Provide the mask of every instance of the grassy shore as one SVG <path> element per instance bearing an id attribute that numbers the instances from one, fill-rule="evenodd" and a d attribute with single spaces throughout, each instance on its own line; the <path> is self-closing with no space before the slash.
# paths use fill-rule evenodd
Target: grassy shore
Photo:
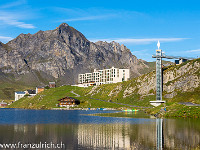
<path id="1" fill-rule="evenodd" d="M 116 117 L 131 118 L 150 118 L 150 116 L 145 113 L 143 112 L 145 111 L 130 111 L 132 112 L 122 111 L 123 112 L 119 111 L 121 112 L 111 113 L 104 113 L 90 114 L 88 115 L 95 116 L 112 117 Z"/>
<path id="2" fill-rule="evenodd" d="M 140 109 L 144 106 L 150 106 L 149 101 L 153 100 L 155 99 L 155 95 L 151 95 L 144 97 L 144 99 L 143 100 L 139 100 L 136 96 L 132 96 L 134 97 L 128 99 L 126 98 L 123 99 L 121 95 L 119 93 L 119 96 L 111 99 L 111 102 L 108 101 L 110 101 L 110 97 L 106 95 L 107 94 L 103 95 L 97 96 L 99 95 L 92 96 L 87 94 L 91 91 L 92 87 L 86 88 L 82 88 L 70 86 L 62 86 L 57 88 L 47 89 L 33 97 L 24 97 L 10 105 L 9 108 L 13 108 L 34 109 L 48 109 L 57 108 L 58 100 L 64 97 L 69 96 L 77 99 L 80 100 L 80 105 L 74 108 L 102 108 L 127 109 L 135 109 L 134 107 L 127 106 L 114 103 L 110 103 L 112 102 L 118 102 L 120 103 L 140 106 L 142 107 L 136 107 L 136 109 Z M 144 111 L 145 111 L 149 114 L 155 115 L 161 117 L 183 117 L 200 118 L 200 107 L 198 106 L 187 106 L 177 103 L 181 101 L 184 102 L 188 102 L 186 101 L 192 102 L 199 103 L 199 88 L 197 88 L 196 91 L 190 92 L 185 93 L 181 95 L 179 93 L 177 96 L 172 99 L 167 99 L 165 105 L 165 106 L 162 105 L 158 107 L 153 108 L 153 107 L 145 109 Z M 79 97 L 75 97 L 77 96 L 70 92 L 73 91 L 78 94 L 81 96 Z M 103 85 L 103 89 L 104 88 L 108 86 L 117 86 L 115 85 Z M 106 101 L 97 100 L 96 99 L 101 99 Z M 166 107 L 166 111 L 164 111 L 163 108 Z M 134 102 L 137 101 L 141 101 L 137 103 Z M 91 97 L 94 98 L 94 99 L 91 99 Z M 182 99 L 179 98 L 182 97 Z M 189 97 L 189 99 L 186 98 Z"/>
<path id="3" fill-rule="evenodd" d="M 169 103 L 166 103 L 165 106 L 163 104 L 160 106 L 149 109 L 146 109 L 146 111 L 149 115 L 150 114 L 160 117 L 173 118 L 200 118 L 200 106 L 188 106 L 181 104 L 176 103 L 178 102 L 173 102 Z M 166 108 L 166 111 L 163 109 Z"/>
<path id="4" fill-rule="evenodd" d="M 74 108 L 121 108 L 126 106 L 122 105 L 121 105 L 104 101 L 94 100 L 96 99 L 90 99 L 90 97 L 84 96 L 85 92 L 86 92 L 90 89 L 88 88 L 84 89 L 84 88 L 75 87 L 71 86 L 62 86 L 60 87 L 50 89 L 46 89 L 46 90 L 40 93 L 33 97 L 25 97 L 20 99 L 9 106 L 7 107 L 11 108 L 15 108 L 32 109 L 49 109 L 56 108 L 56 104 L 58 104 L 58 100 L 64 97 L 69 96 L 77 99 L 80 100 L 80 105 Z M 76 95 L 72 94 L 71 91 L 75 91 L 78 94 L 82 96 L 80 97 L 76 97 Z"/>

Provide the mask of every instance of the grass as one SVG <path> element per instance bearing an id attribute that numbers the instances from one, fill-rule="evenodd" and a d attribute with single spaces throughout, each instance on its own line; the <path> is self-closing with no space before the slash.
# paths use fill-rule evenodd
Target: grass
<path id="1" fill-rule="evenodd" d="M 181 92 L 179 91 L 175 97 L 172 98 L 174 99 L 170 99 L 167 101 L 172 102 L 190 102 L 198 104 L 200 104 L 200 93 L 199 95 L 200 91 L 200 87 L 198 87 L 193 90 L 195 91 L 185 92 Z"/>
<path id="2" fill-rule="evenodd" d="M 46 90 L 40 93 L 33 97 L 25 97 L 20 99 L 14 103 L 9 106 L 9 107 L 14 108 L 21 108 L 38 109 L 49 109 L 53 107 L 55 107 L 58 102 L 58 100 L 64 97 L 69 96 L 73 96 L 75 95 L 69 92 L 74 88 L 70 86 L 61 86 L 63 87 L 54 88 Z"/>
<path id="3" fill-rule="evenodd" d="M 170 103 L 166 103 L 166 111 L 162 110 L 164 109 L 164 106 L 163 105 L 149 109 L 146 109 L 146 112 L 150 114 L 155 114 L 160 117 L 173 118 L 200 118 L 200 106 L 187 106 L 180 104 L 179 104 L 176 102 L 172 102 Z"/>
<path id="4" fill-rule="evenodd" d="M 3 100 L 14 100 L 14 92 L 17 91 L 23 91 L 27 89 L 34 89 L 34 87 L 28 86 L 21 84 L 20 84 L 13 82 L 0 82 L 0 101 Z"/>
<path id="5" fill-rule="evenodd" d="M 114 102 L 116 102 L 133 105 L 144 106 L 149 106 L 149 101 L 154 100 L 155 100 L 155 95 L 150 95 L 143 97 L 140 101 L 139 96 L 140 95 L 134 94 L 129 97 L 123 98 L 122 91 L 117 94 L 109 97 L 108 94 L 110 93 L 113 88 L 115 88 L 121 84 L 111 84 L 109 85 L 105 85 L 97 87 L 96 90 L 101 90 L 101 92 L 97 93 L 93 93 L 94 95 L 89 94 L 93 87 L 86 88 L 82 88 L 70 86 L 63 86 L 46 90 L 38 94 L 34 97 L 25 97 L 15 102 L 8 107 L 13 108 L 36 109 L 48 109 L 55 108 L 58 103 L 58 99 L 62 98 L 66 96 L 70 96 L 80 100 L 80 105 L 76 106 L 79 108 L 111 108 L 120 109 L 118 108 L 124 109 L 129 108 L 133 109 L 133 107 L 129 107 L 127 106 L 114 103 L 110 103 L 110 102 L 91 99 L 91 97 L 100 99 L 105 100 L 110 100 Z M 189 106 L 181 105 L 169 99 L 165 105 L 166 105 L 167 111 L 165 112 L 160 110 L 164 108 L 164 105 L 159 106 L 154 108 L 149 108 L 145 110 L 147 113 L 152 114 L 157 114 L 158 116 L 165 117 L 182 117 L 199 118 L 200 116 L 200 107 L 198 106 Z M 196 99 L 199 95 L 197 94 L 199 93 L 197 88 L 196 94 L 192 94 Z M 71 91 L 73 91 L 78 94 L 82 96 L 80 97 L 76 97 L 76 95 L 72 94 Z M 173 100 L 179 101 L 180 96 L 178 95 L 177 96 L 177 100 L 176 98 Z M 189 93 L 184 93 L 183 97 L 187 97 Z M 118 114 L 117 113 L 118 117 L 121 117 L 125 114 Z M 123 84 L 127 84 L 129 83 L 125 83 Z"/>
<path id="6" fill-rule="evenodd" d="M 200 118 L 200 106 L 187 106 L 176 103 L 172 103 L 174 104 L 168 106 L 167 109 L 168 111 L 163 115 L 166 117 L 182 117 L 186 118 L 184 117 L 195 118 Z"/>
<path id="7" fill-rule="evenodd" d="M 85 88 L 81 88 L 70 86 L 61 86 L 63 87 L 54 88 L 46 90 L 40 93 L 33 97 L 25 97 L 20 99 L 9 106 L 9 108 L 15 108 L 34 109 L 48 109 L 55 108 L 58 103 L 58 100 L 64 97 L 69 96 L 73 97 L 79 100 L 80 100 L 80 105 L 77 106 L 80 108 L 86 108 L 90 107 L 95 108 L 101 108 L 99 107 L 106 108 L 117 108 L 124 107 L 124 105 L 121 105 L 107 102 L 91 99 L 88 97 L 84 96 L 84 93 L 88 92 L 88 91 L 90 88 L 83 89 Z M 77 96 L 71 93 L 72 90 L 81 95 L 83 96 L 79 97 L 75 97 Z"/>
<path id="8" fill-rule="evenodd" d="M 150 116 L 146 114 L 142 111 L 138 111 L 140 112 L 123 112 L 109 113 L 105 113 L 91 114 L 89 115 L 96 116 L 111 117 L 116 117 L 131 118 L 150 118 Z"/>

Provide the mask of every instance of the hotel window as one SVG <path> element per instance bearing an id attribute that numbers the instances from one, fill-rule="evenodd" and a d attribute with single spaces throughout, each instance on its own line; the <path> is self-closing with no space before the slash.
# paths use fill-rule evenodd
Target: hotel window
<path id="1" fill-rule="evenodd" d="M 119 69 L 117 69 L 117 77 L 119 77 Z"/>

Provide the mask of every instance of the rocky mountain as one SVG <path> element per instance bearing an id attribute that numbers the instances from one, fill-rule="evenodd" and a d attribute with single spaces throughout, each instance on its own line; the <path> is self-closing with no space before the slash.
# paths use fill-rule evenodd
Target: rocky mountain
<path id="1" fill-rule="evenodd" d="M 26 84 L 33 85 L 44 85 L 48 83 L 48 81 L 55 81 L 59 84 L 73 84 L 77 82 L 78 74 L 81 73 L 92 72 L 94 68 L 99 69 L 108 68 L 113 66 L 123 68 L 130 68 L 132 77 L 138 76 L 147 71 L 143 70 L 148 70 L 149 66 L 142 60 L 138 60 L 131 52 L 127 47 L 118 43 L 114 42 L 109 43 L 100 41 L 95 43 L 91 42 L 85 38 L 83 34 L 67 24 L 63 22 L 60 26 L 53 30 L 44 31 L 40 31 L 34 34 L 20 34 L 19 36 L 5 44 L 0 43 L 0 76 L 8 77 L 8 75 L 13 77 L 5 80 L 11 80 L 22 82 Z"/>

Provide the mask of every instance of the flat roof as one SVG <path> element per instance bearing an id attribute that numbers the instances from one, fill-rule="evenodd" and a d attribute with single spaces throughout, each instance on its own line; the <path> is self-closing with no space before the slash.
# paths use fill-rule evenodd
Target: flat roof
<path id="1" fill-rule="evenodd" d="M 21 94 L 25 94 L 25 92 L 23 91 L 18 91 L 14 93 Z"/>

